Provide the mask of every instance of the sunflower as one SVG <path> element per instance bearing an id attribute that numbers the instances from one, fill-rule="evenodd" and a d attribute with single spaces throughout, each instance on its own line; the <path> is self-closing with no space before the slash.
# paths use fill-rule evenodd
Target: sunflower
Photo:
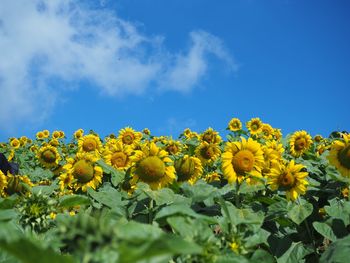
<path id="1" fill-rule="evenodd" d="M 93 134 L 89 134 L 82 137 L 78 140 L 78 151 L 81 152 L 85 152 L 92 153 L 98 156 L 99 156 L 100 152 L 102 149 L 102 144 L 99 137 L 98 136 Z"/>
<path id="2" fill-rule="evenodd" d="M 126 128 L 120 130 L 118 138 L 123 144 L 132 146 L 134 148 L 140 141 L 142 137 L 142 133 L 141 132 L 137 132 L 131 128 L 130 127 L 126 127 Z"/>
<path id="3" fill-rule="evenodd" d="M 28 138 L 25 136 L 21 136 L 19 140 L 20 141 L 20 145 L 23 146 L 27 144 L 28 142 L 29 144 L 29 138 Z"/>
<path id="4" fill-rule="evenodd" d="M 61 138 L 61 134 L 60 131 L 55 130 L 52 134 L 52 138 L 57 139 Z"/>
<path id="5" fill-rule="evenodd" d="M 49 145 L 42 147 L 38 150 L 37 155 L 37 157 L 42 165 L 47 168 L 51 168 L 57 166 L 59 161 L 61 160 L 60 154 L 58 152 L 57 148 L 53 146 Z"/>
<path id="6" fill-rule="evenodd" d="M 208 128 L 206 131 L 201 134 L 200 135 L 200 140 L 209 143 L 215 143 L 217 144 L 221 142 L 221 140 L 222 140 L 217 131 L 213 130 L 212 128 Z"/>
<path id="7" fill-rule="evenodd" d="M 173 165 L 173 161 L 168 157 L 168 153 L 164 150 L 157 147 L 155 143 L 151 142 L 147 142 L 147 143 L 141 146 L 141 150 L 136 150 L 134 155 L 131 157 L 133 165 L 132 164 L 131 171 L 132 179 L 130 182 L 131 185 L 135 185 L 139 181 L 145 182 L 150 185 L 153 190 L 161 188 L 172 182 L 176 179 L 175 173 L 175 169 Z"/>
<path id="8" fill-rule="evenodd" d="M 260 119 L 261 118 L 252 118 L 251 120 L 246 123 L 246 126 L 249 131 L 251 135 L 256 135 L 260 133 L 262 128 L 263 123 L 262 122 Z"/>
<path id="9" fill-rule="evenodd" d="M 45 138 L 45 134 L 41 131 L 40 131 L 36 133 L 36 138 L 39 140 L 41 140 Z"/>
<path id="10" fill-rule="evenodd" d="M 282 162 L 282 154 L 284 150 L 282 144 L 279 144 L 275 141 L 268 141 L 266 145 L 262 146 L 262 149 L 264 153 L 264 165 L 262 171 L 263 175 L 265 175 L 269 173 L 272 166 L 274 162 Z"/>
<path id="11" fill-rule="evenodd" d="M 229 183 L 241 182 L 246 175 L 251 175 L 257 177 L 262 177 L 261 172 L 262 168 L 264 164 L 264 159 L 263 152 L 259 143 L 250 138 L 247 140 L 241 136 L 241 142 L 229 142 L 226 144 L 225 151 L 222 155 L 222 168 L 224 176 L 226 177 Z"/>
<path id="12" fill-rule="evenodd" d="M 74 138 L 76 139 L 80 139 L 84 134 L 84 130 L 83 129 L 79 129 L 75 131 L 74 134 Z"/>
<path id="13" fill-rule="evenodd" d="M 274 140 L 278 140 L 277 141 L 281 140 L 282 136 L 282 134 L 281 129 L 279 129 L 275 128 L 273 134 L 273 136 Z"/>
<path id="14" fill-rule="evenodd" d="M 282 190 L 286 191 L 286 196 L 287 200 L 291 200 L 293 201 L 297 199 L 298 195 L 301 195 L 305 194 L 308 183 L 306 179 L 309 173 L 302 171 L 305 167 L 300 164 L 295 164 L 294 160 L 292 160 L 287 164 L 275 163 L 273 167 L 268 175 L 268 180 L 267 184 L 270 185 L 271 190 L 275 191 L 276 190 Z"/>
<path id="15" fill-rule="evenodd" d="M 242 129 L 242 125 L 241 121 L 237 118 L 232 118 L 229 123 L 228 125 L 228 129 L 231 131 L 238 131 Z"/>
<path id="16" fill-rule="evenodd" d="M 332 143 L 330 151 L 328 157 L 329 163 L 337 168 L 341 175 L 345 177 L 350 177 L 350 136 L 349 134 L 345 135 L 344 133 L 343 138 L 343 140 L 336 140 Z"/>
<path id="17" fill-rule="evenodd" d="M 7 186 L 7 178 L 1 170 L 0 171 L 0 196 L 4 196 L 4 190 Z"/>
<path id="18" fill-rule="evenodd" d="M 269 140 L 273 138 L 274 130 L 271 125 L 265 123 L 263 124 L 262 124 L 260 136 L 264 139 L 267 140 Z"/>
<path id="19" fill-rule="evenodd" d="M 203 165 L 209 164 L 213 162 L 219 158 L 221 153 L 221 151 L 218 145 L 217 144 L 209 143 L 205 142 L 200 143 L 200 144 L 195 150 L 195 154 L 201 161 Z"/>
<path id="20" fill-rule="evenodd" d="M 6 196 L 11 195 L 15 193 L 25 193 L 27 192 L 27 188 L 33 187 L 34 185 L 28 177 L 29 176 L 23 175 L 13 175 L 10 173 L 8 173 L 7 176 L 7 184 L 3 192 L 3 196 Z"/>
<path id="21" fill-rule="evenodd" d="M 204 178 L 207 183 L 215 182 L 216 181 L 220 181 L 221 179 L 221 175 L 219 173 L 215 172 L 211 172 L 207 174 Z"/>
<path id="22" fill-rule="evenodd" d="M 312 137 L 305 131 L 296 131 L 290 138 L 289 143 L 290 147 L 290 151 L 291 155 L 295 157 L 299 157 L 304 153 L 309 150 L 310 147 L 312 143 Z"/>
<path id="23" fill-rule="evenodd" d="M 125 145 L 120 141 L 116 141 L 115 139 L 111 139 L 108 146 L 105 150 L 103 155 L 103 159 L 104 159 L 106 163 L 112 166 L 116 169 L 119 170 L 124 170 L 126 169 L 131 165 L 130 158 L 132 151 L 131 147 L 127 145 Z M 115 143 L 111 143 L 112 140 Z"/>
<path id="24" fill-rule="evenodd" d="M 48 130 L 44 130 L 42 131 L 44 135 L 44 138 L 48 138 L 50 136 L 50 132 Z"/>
<path id="25" fill-rule="evenodd" d="M 164 149 L 171 155 L 175 155 L 181 152 L 182 146 L 180 142 L 178 141 L 173 140 L 169 140 L 165 142 L 165 144 Z"/>
<path id="26" fill-rule="evenodd" d="M 10 143 L 11 147 L 15 148 L 13 149 L 18 149 L 21 145 L 20 140 L 16 139 L 18 138 L 14 138 L 12 139 L 11 139 Z"/>
<path id="27" fill-rule="evenodd" d="M 200 137 L 197 132 L 192 131 L 188 128 L 187 128 L 183 131 L 183 135 L 186 139 L 190 139 L 195 138 L 199 139 Z"/>
<path id="28" fill-rule="evenodd" d="M 175 161 L 175 168 L 177 176 L 177 180 L 180 182 L 188 181 L 190 184 L 194 184 L 199 178 L 202 175 L 203 171 L 202 165 L 200 159 L 197 158 L 192 156 L 185 155 L 182 158 Z"/>
<path id="29" fill-rule="evenodd" d="M 62 190 L 62 185 L 67 186 L 71 185 L 72 188 L 77 192 L 80 188 L 84 192 L 86 192 L 88 187 L 95 189 L 101 184 L 102 180 L 103 172 L 102 168 L 95 163 L 99 158 L 86 152 L 78 152 L 75 158 L 67 158 L 67 164 L 63 166 L 64 173 L 60 177 L 60 185 Z M 73 176 L 74 180 L 72 182 L 71 180 Z"/>
<path id="30" fill-rule="evenodd" d="M 148 128 L 144 128 L 142 131 L 144 134 L 149 136 L 151 133 L 149 129 Z"/>

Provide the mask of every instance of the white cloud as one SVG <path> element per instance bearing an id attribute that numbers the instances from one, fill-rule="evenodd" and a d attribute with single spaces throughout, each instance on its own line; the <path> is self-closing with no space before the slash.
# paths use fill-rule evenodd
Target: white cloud
<path id="1" fill-rule="evenodd" d="M 161 89 L 171 89 L 181 91 L 188 91 L 197 85 L 207 70 L 208 64 L 207 54 L 212 54 L 226 63 L 234 70 L 235 65 L 232 59 L 218 38 L 203 31 L 195 31 L 190 34 L 191 40 L 191 45 L 188 52 L 182 51 L 177 54 L 166 53 L 160 37 L 148 37 L 141 33 L 135 25 L 120 18 L 114 13 L 104 8 L 91 8 L 81 2 L 70 0 L 1 0 L 0 5 L 0 93 L 0 129 L 11 129 L 11 121 L 13 128 L 19 123 L 30 121 L 39 122 L 47 117 L 64 90 L 70 87 L 76 87 L 76 83 L 82 80 L 91 82 L 104 94 L 112 96 L 121 96 L 127 94 L 141 94 L 153 84 Z M 68 84 L 62 86 L 55 84 L 61 82 Z"/>

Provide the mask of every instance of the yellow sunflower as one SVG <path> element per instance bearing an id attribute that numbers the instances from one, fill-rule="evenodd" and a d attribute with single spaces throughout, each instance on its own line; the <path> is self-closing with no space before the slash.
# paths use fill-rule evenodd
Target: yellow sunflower
<path id="1" fill-rule="evenodd" d="M 238 131 L 242 129 L 242 125 L 241 121 L 237 118 L 232 118 L 229 123 L 228 125 L 228 129 L 231 131 Z"/>
<path id="2" fill-rule="evenodd" d="M 278 190 L 282 190 L 286 192 L 286 196 L 287 200 L 292 200 L 292 201 L 296 200 L 299 195 L 305 194 L 308 183 L 306 179 L 309 173 L 301 171 L 306 167 L 300 164 L 295 164 L 294 160 L 292 160 L 287 164 L 275 163 L 275 164 L 268 175 L 268 181 L 267 183 L 273 191 Z"/>
<path id="3" fill-rule="evenodd" d="M 45 138 L 45 134 L 41 131 L 40 131 L 36 133 L 36 138 L 39 140 L 41 140 Z"/>
<path id="4" fill-rule="evenodd" d="M 9 173 L 7 175 L 6 181 L 7 179 L 7 184 L 3 192 L 3 196 L 6 196 L 11 195 L 15 193 L 26 193 L 27 191 L 26 187 L 33 187 L 34 185 L 28 177 L 29 176 L 23 175 L 13 175 Z"/>
<path id="5" fill-rule="evenodd" d="M 61 134 L 60 131 L 55 130 L 54 132 L 53 130 L 52 137 L 52 138 L 57 139 L 61 138 Z"/>
<path id="6" fill-rule="evenodd" d="M 99 137 L 97 135 L 91 134 L 89 134 L 82 137 L 78 140 L 78 151 L 81 152 L 85 152 L 94 154 L 98 156 L 99 156 L 100 153 L 102 149 L 102 144 Z"/>
<path id="7" fill-rule="evenodd" d="M 76 139 L 80 139 L 84 134 L 84 130 L 83 129 L 79 129 L 75 131 L 74 134 L 74 138 Z"/>
<path id="8" fill-rule="evenodd" d="M 217 144 L 209 143 L 205 142 L 200 143 L 200 144 L 195 150 L 195 154 L 201 161 L 203 165 L 210 164 L 216 160 L 220 157 L 221 151 L 218 145 Z"/>
<path id="9" fill-rule="evenodd" d="M 267 140 L 269 140 L 273 138 L 274 130 L 271 125 L 265 123 L 263 124 L 262 124 L 260 136 L 264 139 Z"/>
<path id="10" fill-rule="evenodd" d="M 61 180 L 60 186 L 67 186 L 71 185 L 71 187 L 77 192 L 80 188 L 84 192 L 86 192 L 88 187 L 92 187 L 90 188 L 95 189 L 102 183 L 103 169 L 95 163 L 98 161 L 98 157 L 85 152 L 78 152 L 75 158 L 67 158 L 67 164 L 63 166 L 64 173 L 60 177 L 60 182 Z M 73 183 L 71 180 L 72 176 L 74 178 Z"/>
<path id="11" fill-rule="evenodd" d="M 246 126 L 249 131 L 251 135 L 256 135 L 260 133 L 262 128 L 263 123 L 262 122 L 260 119 L 261 118 L 252 118 L 251 120 L 246 123 Z"/>
<path id="12" fill-rule="evenodd" d="M 180 142 L 179 141 L 171 140 L 167 140 L 165 143 L 164 149 L 171 155 L 175 155 L 181 152 L 182 146 Z"/>
<path id="13" fill-rule="evenodd" d="M 337 140 L 332 143 L 330 151 L 328 157 L 329 163 L 337 168 L 341 175 L 345 177 L 350 177 L 350 134 L 345 135 L 344 133 L 343 138 L 343 140 Z"/>
<path id="14" fill-rule="evenodd" d="M 1 170 L 0 171 L 0 196 L 4 196 L 4 190 L 7 186 L 7 178 Z"/>
<path id="15" fill-rule="evenodd" d="M 50 132 L 48 130 L 44 130 L 42 131 L 44 135 L 44 138 L 48 138 L 50 136 Z"/>
<path id="16" fill-rule="evenodd" d="M 221 175 L 219 173 L 215 172 L 211 172 L 209 173 L 204 177 L 205 181 L 209 183 L 217 181 L 220 181 L 221 179 Z"/>
<path id="17" fill-rule="evenodd" d="M 159 189 L 174 181 L 176 178 L 175 173 L 175 169 L 173 165 L 173 161 L 168 157 L 168 153 L 164 150 L 157 147 L 155 143 L 151 142 L 147 142 L 147 143 L 141 146 L 141 150 L 136 150 L 134 154 L 131 158 L 133 164 L 131 170 L 132 179 L 130 182 L 131 185 L 135 185 L 139 181 L 149 184 L 152 189 Z"/>
<path id="18" fill-rule="evenodd" d="M 29 144 L 29 138 L 28 138 L 25 136 L 21 136 L 19 140 L 20 140 L 20 145 L 23 146 L 27 144 L 28 142 Z"/>
<path id="19" fill-rule="evenodd" d="M 60 154 L 58 152 L 57 148 L 53 146 L 49 145 L 42 147 L 38 150 L 37 155 L 37 157 L 40 162 L 43 166 L 47 168 L 51 168 L 57 166 L 59 161 L 61 160 Z"/>
<path id="20" fill-rule="evenodd" d="M 11 139 L 10 143 L 11 147 L 15 148 L 13 149 L 18 149 L 21 145 L 20 139 L 19 141 L 17 138 L 12 138 L 14 139 Z"/>
<path id="21" fill-rule="evenodd" d="M 275 127 L 273 134 L 273 138 L 278 141 L 282 139 L 282 134 L 281 129 L 276 129 Z"/>
<path id="22" fill-rule="evenodd" d="M 112 166 L 116 169 L 119 170 L 124 170 L 131 166 L 130 158 L 132 151 L 131 147 L 127 145 L 125 145 L 120 141 L 116 141 L 112 145 L 111 140 L 115 140 L 116 139 L 111 139 L 108 146 L 105 150 L 103 155 L 103 159 L 104 159 L 106 163 Z"/>
<path id="23" fill-rule="evenodd" d="M 147 128 L 145 128 L 141 131 L 146 135 L 150 135 L 151 133 L 149 129 Z"/>
<path id="24" fill-rule="evenodd" d="M 209 143 L 215 143 L 217 144 L 221 142 L 221 140 L 222 140 L 217 131 L 216 131 L 211 128 L 209 128 L 201 134 L 200 135 L 200 140 Z"/>
<path id="25" fill-rule="evenodd" d="M 298 131 L 293 134 L 290 138 L 289 143 L 290 147 L 290 151 L 291 155 L 295 157 L 299 157 L 304 153 L 307 151 L 308 151 L 312 144 L 312 138 L 307 132 L 302 130 L 303 131 Z"/>
<path id="26" fill-rule="evenodd" d="M 197 158 L 192 156 L 185 155 L 182 158 L 175 161 L 175 168 L 177 176 L 177 181 L 182 182 L 187 181 L 191 184 L 193 184 L 199 179 L 203 172 L 202 164 L 201 163 L 200 159 Z"/>
<path id="27" fill-rule="evenodd" d="M 262 171 L 263 175 L 265 175 L 269 173 L 272 166 L 274 162 L 282 162 L 282 154 L 284 150 L 282 144 L 279 144 L 275 141 L 269 141 L 265 144 L 267 145 L 262 146 L 262 149 L 264 153 L 264 165 Z"/>
<path id="28" fill-rule="evenodd" d="M 255 177 L 262 177 L 261 172 L 262 168 L 264 164 L 264 159 L 263 152 L 259 143 L 250 138 L 247 140 L 241 136 L 241 142 L 227 142 L 224 153 L 222 155 L 222 170 L 224 175 L 227 179 L 229 183 L 241 182 L 247 175 L 251 175 Z M 247 182 L 251 182 L 248 179 Z"/>
<path id="29" fill-rule="evenodd" d="M 183 131 L 183 135 L 184 135 L 186 139 L 190 139 L 195 138 L 199 139 L 200 137 L 198 133 L 190 130 L 191 129 L 187 128 Z"/>
<path id="30" fill-rule="evenodd" d="M 142 137 L 142 133 L 141 132 L 137 132 L 131 128 L 130 127 L 126 127 L 126 128 L 120 130 L 119 133 L 118 139 L 124 144 L 127 145 L 134 147 L 139 143 Z"/>

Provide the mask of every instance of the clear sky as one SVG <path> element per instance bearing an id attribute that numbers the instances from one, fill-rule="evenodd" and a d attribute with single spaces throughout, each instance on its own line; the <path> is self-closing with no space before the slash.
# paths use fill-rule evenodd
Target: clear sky
<path id="1" fill-rule="evenodd" d="M 284 135 L 288 133 L 303 129 L 314 135 L 319 133 L 326 136 L 333 130 L 350 130 L 350 0 L 191 0 L 121 0 L 87 1 L 59 0 L 50 1 L 0 0 L 0 141 L 5 141 L 8 137 L 25 135 L 33 138 L 36 132 L 43 129 L 64 131 L 69 135 L 79 128 L 96 130 L 103 137 L 128 125 L 139 131 L 147 126 L 155 135 L 178 135 L 186 126 L 200 133 L 210 126 L 222 133 L 232 117 L 239 117 L 244 123 L 253 117 L 257 117 L 277 128 L 281 128 Z"/>

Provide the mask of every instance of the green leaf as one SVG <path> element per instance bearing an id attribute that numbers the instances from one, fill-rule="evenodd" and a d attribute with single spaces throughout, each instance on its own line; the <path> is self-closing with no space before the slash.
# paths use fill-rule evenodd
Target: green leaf
<path id="1" fill-rule="evenodd" d="M 324 206 L 325 210 L 329 216 L 343 220 L 345 225 L 346 226 L 350 224 L 350 202 L 348 201 L 333 199 L 329 201 L 330 205 L 328 206 Z"/>
<path id="2" fill-rule="evenodd" d="M 117 186 L 124 180 L 125 176 L 125 172 L 123 171 L 118 170 L 111 166 L 107 164 L 101 159 L 96 163 L 100 166 L 101 166 L 104 172 L 111 175 L 111 182 L 113 186 Z"/>
<path id="3" fill-rule="evenodd" d="M 65 208 L 77 206 L 84 205 L 90 205 L 91 203 L 90 199 L 88 197 L 81 195 L 67 195 L 60 198 L 59 207 L 63 207 Z"/>
<path id="4" fill-rule="evenodd" d="M 274 263 L 275 261 L 274 257 L 266 251 L 261 249 L 257 249 L 252 256 L 249 261 L 249 262 L 254 263 Z"/>
<path id="5" fill-rule="evenodd" d="M 313 222 L 313 226 L 316 231 L 326 238 L 334 242 L 337 238 L 332 229 L 328 224 L 319 222 Z"/>
<path id="6" fill-rule="evenodd" d="M 163 233 L 163 232 L 159 227 L 152 225 L 131 221 L 125 224 L 117 226 L 117 234 L 120 239 L 127 240 L 135 242 L 139 241 L 152 240 L 159 238 Z"/>
<path id="7" fill-rule="evenodd" d="M 47 186 L 48 185 L 38 186 L 34 186 L 32 189 L 32 193 L 37 194 L 41 194 L 50 196 L 57 188 L 58 190 L 58 185 L 57 181 L 53 181 L 51 185 Z"/>
<path id="8" fill-rule="evenodd" d="M 306 219 L 312 213 L 313 209 L 313 205 L 307 202 L 306 202 L 303 204 L 298 204 L 293 207 L 287 214 L 292 221 L 298 225 Z"/>
<path id="9" fill-rule="evenodd" d="M 346 236 L 345 238 L 339 239 L 332 243 L 326 250 L 322 255 L 320 259 L 320 263 L 338 263 L 347 262 L 349 261 L 350 249 L 350 236 Z"/>
<path id="10" fill-rule="evenodd" d="M 19 260 L 23 263 L 34 263 L 32 262 L 41 263 L 48 263 L 46 262 L 55 263 L 73 263 L 75 262 L 71 257 L 59 255 L 51 249 L 49 248 L 44 249 L 33 243 L 33 242 L 23 238 L 18 240 L 10 242 L 0 241 L 0 248 L 4 251 L 13 256 Z"/>
<path id="11" fill-rule="evenodd" d="M 292 243 L 289 249 L 279 258 L 277 258 L 277 262 L 280 263 L 293 263 L 300 262 L 300 263 L 305 261 L 304 258 L 307 255 L 312 253 L 313 251 L 309 248 L 305 247 L 302 242 L 297 242 L 299 243 Z"/>
<path id="12" fill-rule="evenodd" d="M 88 194 L 94 199 L 100 203 L 107 206 L 111 208 L 114 208 L 120 206 L 122 202 L 121 199 L 121 193 L 115 189 L 109 186 L 106 186 L 102 188 L 97 192 L 90 188 L 87 189 Z"/>
<path id="13" fill-rule="evenodd" d="M 18 215 L 18 213 L 13 209 L 2 209 L 4 210 L 0 210 L 0 221 L 6 221 L 16 218 Z"/>
<path id="14" fill-rule="evenodd" d="M 191 200 L 183 196 L 174 193 L 171 189 L 167 188 L 163 188 L 159 190 L 151 190 L 149 186 L 147 185 L 146 187 L 142 187 L 140 190 L 144 193 L 149 197 L 155 201 L 158 206 L 165 204 L 179 203 L 186 204 L 190 205 Z"/>

